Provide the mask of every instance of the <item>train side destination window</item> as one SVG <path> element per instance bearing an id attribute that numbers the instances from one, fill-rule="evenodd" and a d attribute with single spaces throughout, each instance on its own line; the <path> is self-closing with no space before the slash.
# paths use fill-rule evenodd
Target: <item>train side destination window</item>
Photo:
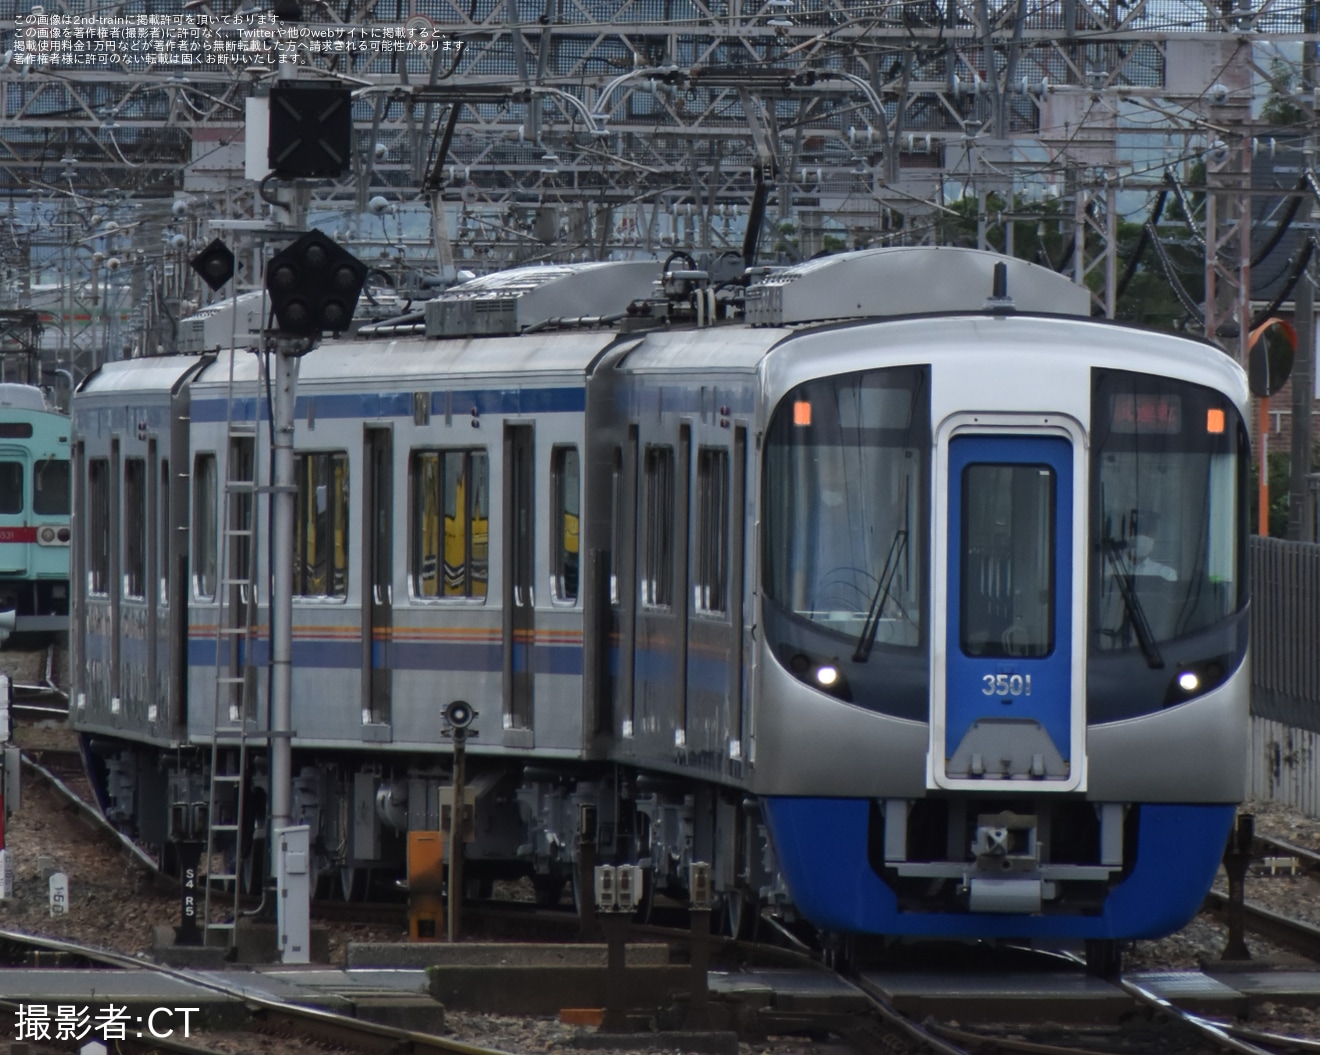
<path id="1" fill-rule="evenodd" d="M 345 598 L 347 594 L 347 556 L 349 541 L 349 464 L 346 452 L 304 453 L 296 457 L 297 509 L 294 520 L 294 592 L 295 596 Z"/>
<path id="2" fill-rule="evenodd" d="M 698 452 L 697 483 L 697 512 L 694 603 L 696 612 L 717 614 L 726 612 L 729 574 L 729 521 L 730 493 L 728 452 L 722 449 L 702 448 Z"/>
<path id="3" fill-rule="evenodd" d="M 410 573 L 414 595 L 420 598 L 486 598 L 488 590 L 489 568 L 489 459 L 485 449 L 453 449 L 449 450 L 418 450 L 412 454 L 410 468 L 412 528 Z"/>
<path id="4" fill-rule="evenodd" d="M 670 446 L 647 446 L 645 456 L 645 541 L 643 553 L 642 603 L 650 607 L 669 607 L 672 603 L 674 532 L 674 452 Z"/>
<path id="5" fill-rule="evenodd" d="M 109 461 L 103 457 L 88 461 L 88 521 L 87 544 L 87 587 L 90 594 L 104 595 L 108 593 L 110 565 L 109 541 L 110 537 L 109 512 Z"/>
<path id="6" fill-rule="evenodd" d="M 552 498 L 554 505 L 552 516 L 552 576 L 555 599 L 562 601 L 577 601 L 579 588 L 580 554 L 580 459 L 576 447 L 555 447 L 551 455 Z"/>
<path id="7" fill-rule="evenodd" d="M 49 516 L 68 516 L 71 512 L 71 483 L 70 462 L 66 459 L 46 459 L 35 462 L 33 477 L 33 509 L 35 514 Z"/>
<path id="8" fill-rule="evenodd" d="M 16 461 L 0 461 L 0 514 L 20 514 L 23 510 L 23 464 Z"/>
<path id="9" fill-rule="evenodd" d="M 218 549 L 217 544 L 217 461 L 214 453 L 203 453 L 196 456 L 194 463 L 194 489 L 192 530 L 194 591 L 199 599 L 213 599 L 216 594 Z"/>
<path id="10" fill-rule="evenodd" d="M 143 458 L 128 458 L 124 464 L 124 491 L 123 524 L 124 554 L 123 587 L 125 596 L 137 599 L 145 597 L 146 588 L 147 496 L 146 464 Z"/>

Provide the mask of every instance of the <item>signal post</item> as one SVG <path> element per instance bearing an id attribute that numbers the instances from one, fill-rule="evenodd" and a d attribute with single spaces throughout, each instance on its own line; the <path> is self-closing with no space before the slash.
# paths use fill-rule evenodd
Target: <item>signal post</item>
<path id="1" fill-rule="evenodd" d="M 270 337 L 275 356 L 276 381 L 271 411 L 273 427 L 272 534 L 272 688 L 270 722 L 271 794 L 271 829 L 279 855 L 275 870 L 278 882 L 277 919 L 282 962 L 307 962 L 310 957 L 310 914 L 311 876 L 308 829 L 295 823 L 292 814 L 292 611 L 295 501 L 297 493 L 294 450 L 296 391 L 299 358 L 311 350 L 323 332 L 341 332 L 349 328 L 368 268 L 319 230 L 312 230 L 272 257 L 266 268 L 265 284 L 279 328 Z"/>

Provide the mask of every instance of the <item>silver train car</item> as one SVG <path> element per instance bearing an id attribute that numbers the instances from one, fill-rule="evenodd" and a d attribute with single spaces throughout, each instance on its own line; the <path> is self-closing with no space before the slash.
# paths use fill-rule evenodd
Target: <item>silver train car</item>
<path id="1" fill-rule="evenodd" d="M 1244 782 L 1247 682 L 1245 375 L 1222 351 L 1188 339 L 1090 320 L 1088 292 L 1024 261 L 948 248 L 873 250 L 827 257 L 724 288 L 649 263 L 518 270 L 448 290 L 419 313 L 323 344 L 301 359 L 294 443 L 298 478 L 293 614 L 295 814 L 312 828 L 319 875 L 351 897 L 369 875 L 400 875 L 409 831 L 438 829 L 453 788 L 442 711 L 457 699 L 476 708 L 466 761 L 475 816 L 466 874 L 475 890 L 497 876 L 528 875 L 545 901 L 558 901 L 586 845 L 596 860 L 643 864 L 651 891 L 684 894 L 690 862 L 708 861 L 725 920 L 736 931 L 760 905 L 797 913 L 827 932 L 1100 943 L 1169 933 L 1194 914 L 1215 872 Z M 107 364 L 75 397 L 74 719 L 106 814 L 151 845 L 199 837 L 214 732 L 226 713 L 259 733 L 268 723 L 269 590 L 263 573 L 267 495 L 230 486 L 270 458 L 268 393 L 257 354 L 216 352 Z M 243 822 L 260 839 L 268 774 L 256 766 Z"/>

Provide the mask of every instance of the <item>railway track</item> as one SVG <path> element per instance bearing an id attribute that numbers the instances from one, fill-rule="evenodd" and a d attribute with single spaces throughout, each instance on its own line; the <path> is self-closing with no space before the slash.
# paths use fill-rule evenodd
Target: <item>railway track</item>
<path id="1" fill-rule="evenodd" d="M 500 1049 L 486 1048 L 431 1034 L 402 1029 L 255 994 L 250 987 L 231 983 L 215 975 L 156 965 L 137 958 L 61 940 L 41 938 L 19 932 L 0 930 L 0 942 L 15 947 L 25 946 L 92 965 L 156 975 L 220 995 L 249 1011 L 255 1032 L 274 1032 L 369 1055 L 388 1052 L 394 1055 L 505 1055 Z M 169 1051 L 183 1055 L 204 1055 L 206 1049 L 168 1037 L 128 1037 L 115 1041 L 117 1050 L 125 1052 Z M 0 1008 L 18 1010 L 12 1002 L 2 1002 Z"/>
<path id="2" fill-rule="evenodd" d="M 1112 1044 L 1088 1048 L 1084 1038 L 1044 1041 L 975 1032 L 936 1023 L 916 1021 L 891 1007 L 873 988 L 855 978 L 849 980 L 867 997 L 869 1012 L 846 1021 L 833 1021 L 828 1028 L 844 1038 L 861 1055 L 964 1055 L 1000 1051 L 1019 1051 L 1041 1055 L 1114 1055 Z M 256 1010 L 253 1026 L 280 1034 L 306 1037 L 359 1050 L 484 1052 L 490 1050 L 451 1042 L 436 1047 L 431 1040 L 416 1041 L 408 1031 L 364 1024 L 371 1036 L 345 1043 L 344 1016 L 298 1009 L 294 1012 L 276 1002 Z M 1231 1051 L 1243 1055 L 1259 1055 L 1287 1050 L 1320 1052 L 1320 1044 L 1216 1025 L 1178 1011 L 1151 993 L 1128 991 L 1133 999 L 1169 1021 L 1168 1028 L 1186 1032 L 1190 1051 Z M 24 764 L 71 803 L 71 807 L 96 825 L 144 867 L 156 872 L 155 862 L 115 831 L 65 780 L 77 756 L 70 752 L 44 751 L 41 762 L 29 758 Z M 387 914 L 400 920 L 406 910 L 402 904 L 365 905 L 361 903 L 317 902 L 317 914 L 357 921 L 364 912 Z M 566 912 L 553 913 L 505 904 L 498 909 L 474 906 L 464 914 L 476 917 L 486 910 L 526 918 L 554 915 L 565 931 L 576 929 L 576 917 Z M 777 957 L 788 956 L 825 971 L 805 947 L 794 954 L 779 947 Z M 681 943 L 685 933 L 667 928 L 645 928 L 654 936 Z M 1145 1047 L 1126 1045 L 1127 1052 L 1148 1051 L 1168 1055 L 1174 1051 L 1155 1040 Z M 177 1050 L 182 1055 L 200 1055 L 196 1047 L 165 1048 L 155 1043 L 156 1050 Z M 128 964 L 143 970 L 141 959 L 122 957 Z M 1248 918 L 1253 924 L 1264 917 L 1251 911 Z M 629 1046 L 627 1036 L 619 1037 L 620 1047 Z M 1293 927 L 1292 921 L 1283 920 L 1277 925 Z M 252 1004 L 250 991 L 243 996 Z M 714 949 L 722 942 L 712 939 Z"/>

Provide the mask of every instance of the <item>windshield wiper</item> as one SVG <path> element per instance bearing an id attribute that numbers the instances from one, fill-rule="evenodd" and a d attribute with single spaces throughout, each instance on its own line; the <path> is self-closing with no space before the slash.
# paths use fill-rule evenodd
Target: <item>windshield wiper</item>
<path id="1" fill-rule="evenodd" d="M 905 528 L 899 528 L 895 533 L 874 595 L 852 657 L 853 662 L 866 662 L 874 645 L 878 629 L 881 613 L 887 600 L 903 554 L 906 548 L 908 532 Z"/>
<path id="2" fill-rule="evenodd" d="M 1141 651 L 1151 669 L 1162 669 L 1165 665 L 1142 605 L 1136 593 L 1132 573 L 1124 568 L 1120 557 L 1123 547 L 1119 541 L 1106 536 L 1101 543 L 1101 549 L 1112 567 L 1117 585 L 1125 605 Z"/>

